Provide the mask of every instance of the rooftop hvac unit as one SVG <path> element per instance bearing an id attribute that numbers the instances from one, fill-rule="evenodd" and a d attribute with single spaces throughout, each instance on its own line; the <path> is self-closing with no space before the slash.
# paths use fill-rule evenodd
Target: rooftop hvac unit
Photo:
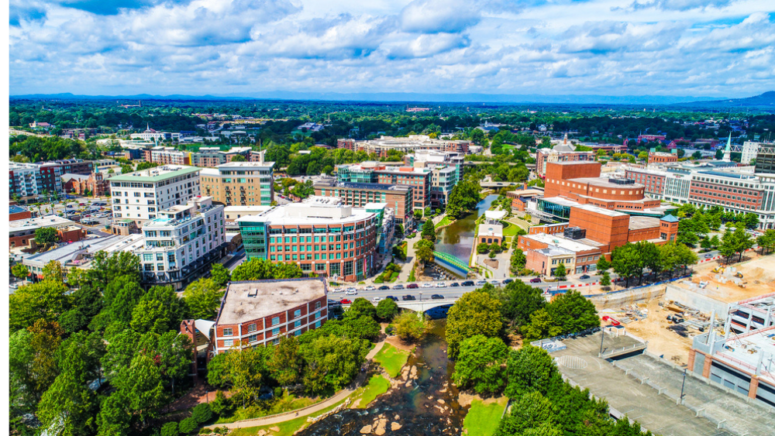
<path id="1" fill-rule="evenodd" d="M 586 229 L 582 229 L 579 227 L 569 227 L 564 230 L 563 236 L 568 239 L 572 239 L 576 240 L 578 239 L 582 239 L 586 237 Z"/>

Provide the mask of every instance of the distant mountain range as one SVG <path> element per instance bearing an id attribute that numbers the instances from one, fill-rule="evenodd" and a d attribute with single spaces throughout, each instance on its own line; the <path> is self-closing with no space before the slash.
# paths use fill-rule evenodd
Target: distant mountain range
<path id="1" fill-rule="evenodd" d="M 456 103 L 461 104 L 538 104 L 561 105 L 677 105 L 688 107 L 733 107 L 770 106 L 775 105 L 775 90 L 757 96 L 737 99 L 722 99 L 707 97 L 642 95 L 638 96 L 574 95 L 507 95 L 470 93 L 466 94 L 396 93 L 347 93 L 272 91 L 244 94 L 212 95 L 203 95 L 199 96 L 174 94 L 165 96 L 146 94 L 111 96 L 103 95 L 75 95 L 70 93 L 15 95 L 11 96 L 11 100 L 17 99 L 114 100 L 132 101 L 141 100 L 186 100 L 193 101 L 246 100 L 346 101 L 403 103 L 412 104 Z"/>

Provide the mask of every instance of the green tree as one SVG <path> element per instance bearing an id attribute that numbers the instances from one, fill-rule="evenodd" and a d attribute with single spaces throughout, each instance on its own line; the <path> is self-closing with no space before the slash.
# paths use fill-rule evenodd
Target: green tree
<path id="1" fill-rule="evenodd" d="M 209 421 L 212 417 L 212 411 L 208 403 L 201 403 L 194 407 L 192 411 L 192 418 L 199 424 L 203 424 Z"/>
<path id="2" fill-rule="evenodd" d="M 261 259 L 252 259 L 241 264 L 232 272 L 232 281 L 245 281 L 271 279 L 280 279 L 299 278 L 303 276 L 303 272 L 297 264 L 291 263 L 273 263 L 267 260 Z"/>
<path id="3" fill-rule="evenodd" d="M 449 310 L 446 328 L 446 336 L 448 344 L 448 354 L 451 359 L 456 359 L 461 341 L 476 335 L 483 335 L 487 337 L 494 337 L 499 335 L 503 327 L 501 316 L 501 302 L 485 292 L 476 291 L 463 294 Z"/>
<path id="4" fill-rule="evenodd" d="M 299 343 L 294 336 L 283 336 L 275 347 L 267 363 L 269 370 L 274 378 L 280 386 L 286 386 L 294 384 L 299 380 L 302 368 L 302 359 L 299 353 Z"/>
<path id="5" fill-rule="evenodd" d="M 421 235 L 423 239 L 426 239 L 435 242 L 436 240 L 436 233 L 434 225 L 431 219 L 427 219 L 424 223 L 422 227 Z"/>
<path id="6" fill-rule="evenodd" d="M 177 422 L 169 422 L 164 424 L 161 428 L 161 436 L 177 436 L 179 435 L 178 424 Z"/>
<path id="7" fill-rule="evenodd" d="M 721 255 L 726 258 L 726 264 L 730 263 L 731 258 L 737 253 L 738 247 L 737 239 L 732 231 L 727 230 L 723 236 L 722 235 L 721 243 L 718 248 Z"/>
<path id="8" fill-rule="evenodd" d="M 542 308 L 546 305 L 546 301 L 540 289 L 531 286 L 519 280 L 515 280 L 507 285 L 503 290 L 502 306 L 501 311 L 505 319 L 511 320 L 514 325 L 519 327 L 527 324 L 530 319 L 530 315 Z"/>
<path id="9" fill-rule="evenodd" d="M 231 158 L 231 162 L 245 162 L 246 160 L 246 158 L 244 156 L 240 155 L 236 155 Z"/>
<path id="10" fill-rule="evenodd" d="M 216 286 L 219 288 L 224 288 L 231 279 L 229 270 L 220 263 L 216 263 L 212 265 L 211 272 L 211 278 Z"/>
<path id="11" fill-rule="evenodd" d="M 759 221 L 759 217 L 756 213 L 748 212 L 743 217 L 742 221 L 747 229 L 755 229 L 758 225 Z"/>
<path id="12" fill-rule="evenodd" d="M 216 284 L 214 278 L 208 279 L 200 279 L 188 285 L 185 290 L 183 295 L 191 317 L 197 319 L 214 319 L 219 309 L 223 293 L 219 285 Z"/>
<path id="13" fill-rule="evenodd" d="M 53 384 L 44 394 L 38 407 L 37 415 L 41 422 L 43 428 L 58 428 L 58 435 L 75 436 L 92 433 L 96 429 L 94 418 L 99 410 L 99 402 L 95 393 L 71 371 L 67 371 L 58 376 Z"/>
<path id="14" fill-rule="evenodd" d="M 404 311 L 394 319 L 393 324 L 395 327 L 397 336 L 406 341 L 416 341 L 422 338 L 425 332 L 426 328 L 425 322 L 416 313 L 409 311 Z"/>
<path id="15" fill-rule="evenodd" d="M 372 319 L 376 319 L 377 313 L 376 309 L 373 304 L 364 298 L 360 297 L 353 300 L 353 301 L 349 309 L 344 314 L 345 319 L 356 319 L 365 316 Z"/>
<path id="16" fill-rule="evenodd" d="M 37 320 L 53 321 L 70 308 L 70 300 L 66 294 L 69 290 L 63 283 L 52 281 L 44 281 L 19 287 L 17 291 L 9 296 L 9 322 L 10 330 L 14 331 L 32 326 Z"/>
<path id="17" fill-rule="evenodd" d="M 304 358 L 306 363 L 303 378 L 303 383 L 308 393 L 315 394 L 335 392 L 348 384 L 357 375 L 369 348 L 368 341 L 338 337 L 332 335 L 325 337 L 320 337 L 302 346 L 301 354 Z"/>
<path id="18" fill-rule="evenodd" d="M 596 269 L 601 273 L 606 271 L 611 268 L 611 264 L 606 258 L 604 255 L 601 255 L 596 265 Z"/>
<path id="19" fill-rule="evenodd" d="M 553 274 L 555 276 L 560 280 L 565 280 L 567 272 L 565 267 L 563 263 L 561 263 L 554 269 Z"/>
<path id="20" fill-rule="evenodd" d="M 60 262 L 53 260 L 46 264 L 42 270 L 44 280 L 59 282 L 64 282 L 65 271 Z"/>
<path id="21" fill-rule="evenodd" d="M 530 323 L 524 326 L 520 329 L 526 340 L 530 341 L 557 336 L 562 333 L 562 328 L 558 325 L 555 322 L 546 310 L 542 308 L 534 312 L 530 316 Z"/>
<path id="22" fill-rule="evenodd" d="M 129 366 L 121 368 L 111 383 L 125 399 L 122 404 L 130 413 L 135 414 L 144 425 L 148 419 L 155 418 L 160 413 L 162 408 L 166 403 L 166 395 L 160 369 L 151 356 L 139 352 L 133 357 Z"/>
<path id="23" fill-rule="evenodd" d="M 377 316 L 380 320 L 384 322 L 388 322 L 392 321 L 397 314 L 399 310 L 397 303 L 391 299 L 387 298 L 382 300 L 377 304 L 376 311 Z"/>
<path id="24" fill-rule="evenodd" d="M 92 262 L 92 266 L 88 271 L 88 280 L 96 287 L 100 289 L 105 289 L 111 283 L 119 277 L 123 277 L 139 283 L 140 279 L 140 265 L 139 258 L 135 255 L 129 252 L 115 252 L 109 255 L 103 251 L 98 251 L 94 256 Z"/>
<path id="25" fill-rule="evenodd" d="M 593 303 L 578 292 L 579 291 L 572 290 L 566 293 L 558 295 L 555 299 L 546 306 L 546 310 L 553 322 L 562 328 L 561 334 L 566 334 L 579 332 L 588 329 L 599 326 L 600 322 L 596 309 Z"/>
<path id="26" fill-rule="evenodd" d="M 196 431 L 198 425 L 196 421 L 193 417 L 189 417 L 182 420 L 179 424 L 179 429 L 180 433 L 185 435 L 190 434 Z"/>
<path id="27" fill-rule="evenodd" d="M 179 298 L 171 286 L 154 286 L 139 299 L 138 303 L 132 311 L 131 327 L 135 330 L 141 333 L 152 331 L 158 334 L 161 334 L 171 330 L 177 330 L 187 311 L 186 305 L 184 300 Z"/>
<path id="28" fill-rule="evenodd" d="M 545 349 L 525 344 L 520 350 L 511 351 L 508 358 L 506 371 L 508 383 L 505 392 L 506 396 L 512 399 L 517 399 L 525 395 L 535 392 L 545 395 L 563 383 L 560 373 L 553 359 Z"/>
<path id="29" fill-rule="evenodd" d="M 495 432 L 495 436 L 560 436 L 564 434 L 562 426 L 558 421 L 561 411 L 539 392 L 530 392 L 518 397 L 510 409 L 509 413 L 504 416 Z"/>
<path id="30" fill-rule="evenodd" d="M 464 180 L 455 185 L 450 194 L 446 210 L 449 216 L 456 219 L 460 218 L 470 211 L 474 210 L 479 201 L 479 194 L 481 188 L 476 180 Z"/>
<path id="31" fill-rule="evenodd" d="M 500 392 L 505 386 L 505 372 L 501 366 L 505 364 L 509 353 L 509 347 L 498 337 L 488 338 L 482 335 L 477 335 L 462 341 L 452 377 L 453 383 L 462 388 L 472 386 L 478 394 Z"/>
<path id="32" fill-rule="evenodd" d="M 20 263 L 19 264 L 15 264 L 11 269 L 11 271 L 12 275 L 21 280 L 26 279 L 29 274 L 29 271 L 26 266 Z"/>
<path id="33" fill-rule="evenodd" d="M 662 265 L 659 250 L 656 245 L 647 241 L 641 241 L 636 244 L 636 249 L 639 253 L 641 257 L 641 261 L 644 267 L 647 268 L 653 272 L 657 278 L 662 270 Z M 640 284 L 642 284 L 643 270 L 641 267 L 639 275 L 640 277 Z"/>
<path id="34" fill-rule="evenodd" d="M 600 280 L 600 284 L 603 286 L 610 286 L 611 284 L 610 274 L 606 271 L 605 271 L 602 276 Z"/>
<path id="35" fill-rule="evenodd" d="M 515 248 L 511 254 L 510 263 L 510 268 L 511 272 L 515 275 L 519 275 L 520 271 L 525 268 L 526 262 L 526 257 L 521 249 Z"/>
<path id="36" fill-rule="evenodd" d="M 56 229 L 51 227 L 42 227 L 35 230 L 35 234 L 34 239 L 37 244 L 42 245 L 51 245 L 59 241 L 59 237 L 58 233 Z"/>
<path id="37" fill-rule="evenodd" d="M 237 402 L 241 402 L 243 406 L 258 399 L 258 394 L 262 384 L 266 383 L 265 377 L 268 373 L 267 362 L 271 353 L 271 349 L 264 347 L 255 347 L 227 353 L 227 361 L 228 367 L 227 376 L 232 388 L 233 400 Z"/>
<path id="38" fill-rule="evenodd" d="M 629 279 L 638 274 L 638 272 L 642 270 L 643 266 L 642 260 L 636 248 L 635 244 L 628 243 L 626 244 L 615 248 L 611 255 L 612 259 L 611 263 L 614 271 L 621 277 L 625 277 L 626 281 L 625 287 L 629 287 Z"/>
<path id="39" fill-rule="evenodd" d="M 9 339 L 8 351 L 9 367 L 9 406 L 12 420 L 22 416 L 33 411 L 41 393 L 37 391 L 33 363 L 36 351 L 31 344 L 33 334 L 24 328 L 12 334 Z"/>

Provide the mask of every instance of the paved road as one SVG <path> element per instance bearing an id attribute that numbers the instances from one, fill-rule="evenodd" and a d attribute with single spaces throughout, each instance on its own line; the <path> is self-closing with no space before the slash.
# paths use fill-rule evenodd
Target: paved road
<path id="1" fill-rule="evenodd" d="M 233 271 L 246 260 L 246 254 L 244 249 L 242 249 L 231 259 L 224 263 L 224 266 L 231 271 Z"/>

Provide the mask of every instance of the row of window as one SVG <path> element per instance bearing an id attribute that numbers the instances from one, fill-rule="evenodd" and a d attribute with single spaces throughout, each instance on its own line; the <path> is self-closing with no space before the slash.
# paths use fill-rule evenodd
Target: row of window
<path id="1" fill-rule="evenodd" d="M 316 312 L 311 315 L 312 320 L 316 320 L 321 317 L 321 313 L 318 311 L 321 307 L 321 303 L 318 301 L 315 305 Z M 234 336 L 234 328 L 223 328 L 223 336 L 225 337 Z M 256 322 L 248 325 L 248 333 L 253 333 L 258 331 Z M 273 317 L 271 321 L 271 327 L 279 326 L 281 322 L 279 316 L 277 317 Z M 301 310 L 294 310 L 294 315 L 292 319 L 295 319 L 301 317 Z M 301 327 L 301 320 L 297 319 L 294 323 L 294 328 Z M 277 327 L 272 329 L 272 332 L 279 332 L 279 327 Z"/>

